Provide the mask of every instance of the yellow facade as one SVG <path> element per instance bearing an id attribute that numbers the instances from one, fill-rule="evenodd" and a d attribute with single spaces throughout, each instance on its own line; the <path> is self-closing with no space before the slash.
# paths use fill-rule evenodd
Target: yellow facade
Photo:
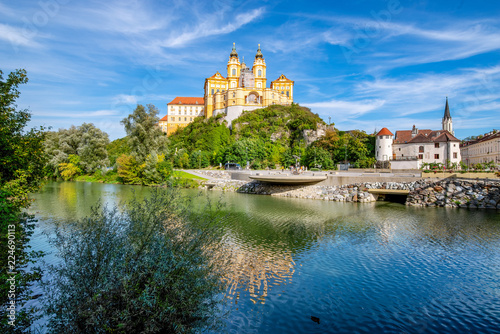
<path id="1" fill-rule="evenodd" d="M 203 98 L 197 97 L 177 97 L 167 104 L 168 110 L 168 114 L 159 121 L 160 128 L 169 135 L 175 132 L 179 128 L 185 127 L 193 121 L 197 117 L 204 117 L 204 102 Z"/>
<path id="2" fill-rule="evenodd" d="M 259 45 L 253 64 L 252 69 L 248 68 L 244 61 L 240 61 L 234 45 L 228 61 L 226 71 L 226 78 L 218 72 L 205 80 L 204 90 L 205 112 L 205 117 L 208 118 L 218 113 L 225 112 L 232 108 L 238 108 L 242 110 L 250 110 L 275 104 L 286 105 L 290 105 L 293 101 L 293 88 L 294 82 L 286 78 L 283 74 L 271 83 L 271 87 L 267 88 L 267 81 L 266 64 Z"/>

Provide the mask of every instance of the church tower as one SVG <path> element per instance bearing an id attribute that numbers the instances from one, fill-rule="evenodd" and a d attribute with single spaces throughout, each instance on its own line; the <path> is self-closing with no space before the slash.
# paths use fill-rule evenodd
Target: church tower
<path id="1" fill-rule="evenodd" d="M 235 88 L 238 86 L 238 82 L 240 74 L 240 70 L 241 66 L 235 47 L 235 43 L 233 43 L 233 47 L 227 64 L 227 78 L 229 82 L 229 87 L 227 88 Z"/>
<path id="2" fill-rule="evenodd" d="M 446 97 L 446 102 L 444 116 L 442 120 L 442 130 L 446 130 L 447 131 L 454 135 L 452 123 L 452 119 L 450 113 L 448 101 L 448 97 Z"/>
<path id="3" fill-rule="evenodd" d="M 266 78 L 266 64 L 263 55 L 261 51 L 260 44 L 258 44 L 258 48 L 253 65 L 253 68 L 252 68 L 255 80 L 255 87 L 263 89 L 266 88 L 267 79 Z"/>

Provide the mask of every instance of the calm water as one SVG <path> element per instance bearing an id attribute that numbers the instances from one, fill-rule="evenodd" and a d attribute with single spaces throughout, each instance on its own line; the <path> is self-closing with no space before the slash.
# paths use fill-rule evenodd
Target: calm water
<path id="1" fill-rule="evenodd" d="M 227 294 L 230 299 L 226 333 L 500 333 L 500 213 L 496 211 L 476 211 L 436 208 L 409 208 L 399 204 L 387 203 L 355 204 L 279 198 L 231 193 L 208 192 L 209 196 L 223 199 L 229 214 L 224 222 L 225 238 L 221 251 L 231 253 L 232 267 L 228 274 L 230 284 Z M 50 232 L 56 223 L 88 215 L 90 206 L 99 201 L 111 205 L 130 198 L 134 192 L 139 196 L 145 196 L 151 188 L 132 186 L 63 182 L 48 184 L 41 193 L 35 195 L 36 201 L 31 210 L 36 213 L 39 226 L 32 242 L 35 249 L 51 250 L 42 231 Z M 186 194 L 195 195 L 197 191 L 182 190 Z M 53 255 L 47 255 L 47 262 L 53 261 Z M 311 320 L 311 316 L 319 318 L 319 323 Z"/>

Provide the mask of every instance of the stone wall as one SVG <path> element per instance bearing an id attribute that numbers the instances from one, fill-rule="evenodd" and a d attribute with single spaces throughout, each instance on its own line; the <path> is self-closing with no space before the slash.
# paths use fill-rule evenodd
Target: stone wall
<path id="1" fill-rule="evenodd" d="M 203 187 L 215 190 L 237 192 L 251 194 L 310 199 L 316 199 L 328 201 L 347 202 L 375 202 L 377 198 L 366 190 L 371 189 L 409 190 L 409 194 L 406 201 L 406 205 L 413 206 L 443 207 L 500 209 L 500 182 L 488 180 L 462 180 L 456 179 L 435 181 L 427 179 L 422 179 L 414 182 L 367 182 L 341 186 L 313 185 L 306 186 L 300 185 L 282 185 L 263 183 L 256 181 L 249 182 L 237 180 L 209 180 Z"/>
<path id="2" fill-rule="evenodd" d="M 412 206 L 428 206 L 472 208 L 500 209 L 500 182 L 487 180 L 463 180 L 455 179 L 453 180 L 428 181 L 421 182 L 421 186 L 417 189 L 413 191 L 408 195 L 406 204 Z"/>

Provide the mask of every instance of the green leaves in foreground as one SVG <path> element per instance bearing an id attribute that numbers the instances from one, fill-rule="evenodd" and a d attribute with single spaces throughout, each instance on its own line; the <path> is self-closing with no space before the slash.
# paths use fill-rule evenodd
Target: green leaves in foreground
<path id="1" fill-rule="evenodd" d="M 51 333 L 186 333 L 218 328 L 220 324 L 219 316 L 224 288 L 221 278 L 223 270 L 222 260 L 216 251 L 219 241 L 216 226 L 218 219 L 217 211 L 206 207 L 202 216 L 191 214 L 189 202 L 178 197 L 171 188 L 154 190 L 150 198 L 140 201 L 135 200 L 125 206 L 121 214 L 117 209 L 95 208 L 90 217 L 59 230 L 53 242 L 58 249 L 61 262 L 58 266 L 52 266 L 50 281 L 45 284 L 48 291 L 46 312 L 50 317 L 48 326 Z"/>

